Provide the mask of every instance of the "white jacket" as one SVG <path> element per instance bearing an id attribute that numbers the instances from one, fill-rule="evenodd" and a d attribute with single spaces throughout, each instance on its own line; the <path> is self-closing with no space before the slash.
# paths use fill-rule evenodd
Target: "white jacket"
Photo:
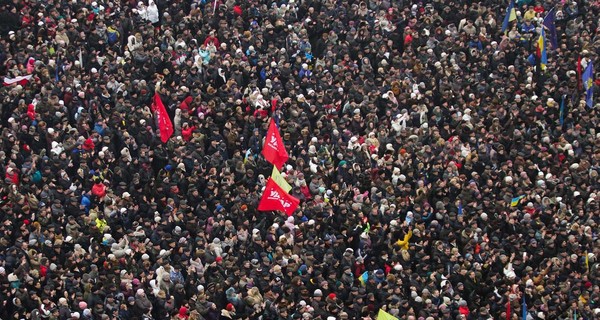
<path id="1" fill-rule="evenodd" d="M 147 12 L 147 20 L 154 24 L 155 23 L 159 22 L 159 11 L 154 1 L 155 0 L 150 0 L 149 3 L 149 4 L 146 10 Z"/>
<path id="2" fill-rule="evenodd" d="M 128 42 L 127 46 L 128 50 L 132 52 L 137 50 L 141 48 L 142 46 L 142 41 L 138 41 L 138 39 L 134 36 L 136 35 L 130 35 L 128 38 Z"/>

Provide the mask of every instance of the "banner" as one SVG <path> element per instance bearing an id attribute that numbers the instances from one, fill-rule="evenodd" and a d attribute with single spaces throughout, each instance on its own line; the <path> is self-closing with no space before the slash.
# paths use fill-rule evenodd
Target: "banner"
<path id="1" fill-rule="evenodd" d="M 4 77 L 3 84 L 4 86 L 8 86 L 16 83 L 17 84 L 24 86 L 25 85 L 29 82 L 32 77 L 32 75 L 29 75 L 25 76 L 20 76 L 13 78 Z"/>
<path id="2" fill-rule="evenodd" d="M 286 192 L 273 180 L 269 178 L 264 191 L 258 207 L 258 211 L 281 211 L 285 212 L 288 216 L 292 215 L 298 206 L 300 201 L 296 198 L 290 195 Z"/>

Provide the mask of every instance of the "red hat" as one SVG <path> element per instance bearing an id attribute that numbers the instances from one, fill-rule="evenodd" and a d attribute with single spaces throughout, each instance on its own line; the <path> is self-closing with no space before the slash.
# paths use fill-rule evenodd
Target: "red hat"
<path id="1" fill-rule="evenodd" d="M 330 293 L 328 296 L 329 299 L 334 300 L 336 299 L 336 294 L 334 293 Z"/>
<path id="2" fill-rule="evenodd" d="M 188 309 L 184 306 L 182 306 L 179 310 L 178 317 L 182 319 L 187 319 L 188 317 L 188 313 L 187 315 Z"/>
<path id="3" fill-rule="evenodd" d="M 215 261 L 218 263 L 222 261 L 223 259 L 223 258 L 219 256 L 217 257 L 216 257 Z"/>
<path id="4" fill-rule="evenodd" d="M 94 149 L 95 147 L 93 140 L 91 138 L 87 138 L 84 142 L 83 147 L 83 149 L 89 151 Z"/>
<path id="5" fill-rule="evenodd" d="M 242 8 L 238 5 L 237 5 L 233 7 L 233 10 L 236 15 L 241 16 L 243 13 Z"/>
<path id="6" fill-rule="evenodd" d="M 234 309 L 234 307 L 232 303 L 228 303 L 226 307 L 226 310 L 229 311 L 233 311 Z"/>
<path id="7" fill-rule="evenodd" d="M 26 225 L 29 225 L 31 223 L 30 220 L 26 219 L 22 222 Z"/>

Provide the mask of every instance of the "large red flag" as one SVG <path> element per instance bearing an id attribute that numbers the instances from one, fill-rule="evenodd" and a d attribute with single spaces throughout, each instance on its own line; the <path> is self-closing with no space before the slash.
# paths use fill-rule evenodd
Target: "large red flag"
<path id="1" fill-rule="evenodd" d="M 289 157 L 284 144 L 277 127 L 273 118 L 271 118 L 270 123 L 263 147 L 262 153 L 266 160 L 275 165 L 279 170 L 285 163 Z"/>
<path id="2" fill-rule="evenodd" d="M 269 177 L 264 191 L 260 202 L 257 210 L 264 211 L 281 211 L 285 212 L 289 216 L 291 216 L 299 205 L 299 200 L 286 192 L 273 180 Z"/>
<path id="3" fill-rule="evenodd" d="M 161 139 L 162 143 L 166 143 L 172 135 L 174 131 L 172 123 L 170 118 L 160 97 L 158 93 L 155 93 L 153 100 L 152 106 L 151 107 L 155 114 L 157 124 L 160 131 Z"/>

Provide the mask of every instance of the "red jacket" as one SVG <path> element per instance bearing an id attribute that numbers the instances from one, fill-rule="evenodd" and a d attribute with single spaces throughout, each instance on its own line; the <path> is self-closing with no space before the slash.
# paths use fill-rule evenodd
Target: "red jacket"
<path id="1" fill-rule="evenodd" d="M 215 45 L 214 46 L 218 48 L 220 46 L 220 42 L 219 41 L 216 37 L 212 36 L 209 36 L 205 39 L 204 44 L 206 46 L 211 43 Z"/>
<path id="2" fill-rule="evenodd" d="M 106 186 L 102 183 L 97 183 L 95 184 L 94 184 L 91 191 L 93 195 L 98 196 L 96 197 L 101 198 L 105 196 L 106 194 Z"/>
<path id="3" fill-rule="evenodd" d="M 467 306 L 460 306 L 459 309 L 459 313 L 468 317 L 468 316 L 470 312 Z"/>
<path id="4" fill-rule="evenodd" d="M 10 179 L 11 182 L 16 185 L 19 185 L 20 180 L 19 179 L 19 175 L 17 171 L 13 169 L 12 168 L 10 174 L 8 168 L 4 177 Z"/>
<path id="5" fill-rule="evenodd" d="M 186 128 L 188 129 L 182 128 L 182 137 L 186 142 L 190 140 L 193 132 L 193 129 L 194 131 L 196 127 L 194 126 L 190 127 Z"/>

